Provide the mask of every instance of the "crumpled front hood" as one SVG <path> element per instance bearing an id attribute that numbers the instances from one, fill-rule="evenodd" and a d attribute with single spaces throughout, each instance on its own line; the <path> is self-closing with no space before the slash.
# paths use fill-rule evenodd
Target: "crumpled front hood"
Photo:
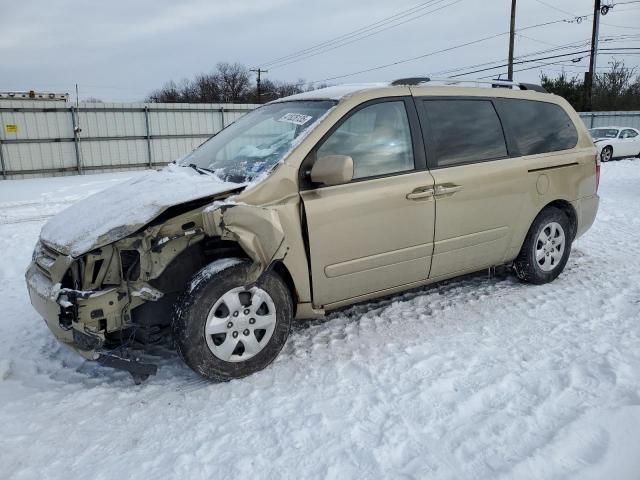
<path id="1" fill-rule="evenodd" d="M 48 221 L 42 229 L 40 237 L 43 242 L 60 252 L 75 257 L 128 236 L 150 222 L 172 206 L 240 189 L 245 185 L 223 181 L 213 176 L 200 174 L 190 168 L 171 165 L 158 172 L 151 172 L 141 177 L 137 177 L 93 195 L 69 207 Z"/>

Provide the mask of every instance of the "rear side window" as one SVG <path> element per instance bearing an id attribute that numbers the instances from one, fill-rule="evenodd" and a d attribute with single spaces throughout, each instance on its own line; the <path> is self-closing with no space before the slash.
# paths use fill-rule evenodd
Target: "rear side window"
<path id="1" fill-rule="evenodd" d="M 528 100 L 510 99 L 502 99 L 500 103 L 500 116 L 513 135 L 515 143 L 521 155 L 531 155 L 564 150 L 573 148 L 577 145 L 578 136 L 575 126 L 564 110 L 556 104 Z"/>
<path id="2" fill-rule="evenodd" d="M 638 135 L 636 131 L 629 129 L 625 129 L 627 130 L 623 130 L 620 135 L 620 138 L 634 138 Z"/>
<path id="3" fill-rule="evenodd" d="M 507 149 L 501 124 L 491 101 L 487 100 L 425 100 L 423 103 L 429 125 L 429 139 L 430 149 L 439 167 L 491 160 L 506 157 Z"/>

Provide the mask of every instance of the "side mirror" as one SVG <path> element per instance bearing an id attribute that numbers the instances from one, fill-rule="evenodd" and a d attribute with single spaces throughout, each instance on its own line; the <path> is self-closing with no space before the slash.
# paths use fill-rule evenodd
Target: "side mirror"
<path id="1" fill-rule="evenodd" d="M 351 157 L 346 155 L 329 155 L 317 158 L 311 170 L 310 177 L 312 182 L 322 184 L 326 186 L 336 185 L 346 183 L 352 180 L 353 176 L 353 161 Z"/>

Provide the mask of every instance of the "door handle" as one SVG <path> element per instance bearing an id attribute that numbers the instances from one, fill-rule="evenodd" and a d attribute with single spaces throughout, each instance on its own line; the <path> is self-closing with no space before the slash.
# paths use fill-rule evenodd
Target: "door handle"
<path id="1" fill-rule="evenodd" d="M 411 192 L 406 195 L 407 200 L 418 200 L 430 198 L 434 196 L 434 189 L 430 187 L 420 187 L 415 189 Z"/>
<path id="2" fill-rule="evenodd" d="M 450 196 L 462 190 L 462 186 L 458 185 L 451 184 L 442 185 L 436 186 L 435 191 L 435 196 Z"/>

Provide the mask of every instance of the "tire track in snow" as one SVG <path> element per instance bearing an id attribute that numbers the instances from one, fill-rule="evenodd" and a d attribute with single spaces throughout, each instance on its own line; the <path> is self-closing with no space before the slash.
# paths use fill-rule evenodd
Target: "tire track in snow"
<path id="1" fill-rule="evenodd" d="M 56 214 L 50 214 L 46 215 L 42 215 L 30 217 L 17 218 L 13 219 L 2 219 L 0 216 L 0 225 L 7 225 L 23 223 L 30 222 L 36 222 L 40 221 L 45 220 L 54 216 Z"/>

